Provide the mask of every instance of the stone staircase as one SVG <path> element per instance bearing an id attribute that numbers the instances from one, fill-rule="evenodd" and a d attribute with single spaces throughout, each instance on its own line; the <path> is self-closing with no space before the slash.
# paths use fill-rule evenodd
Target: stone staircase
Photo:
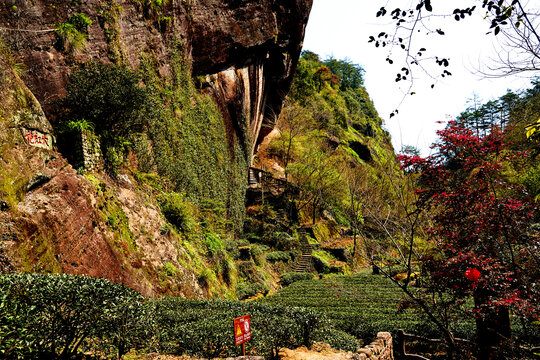
<path id="1" fill-rule="evenodd" d="M 257 173 L 254 169 L 250 168 L 248 171 L 248 184 L 249 186 L 253 186 L 259 184 L 260 182 L 260 178 L 259 173 Z"/>
<path id="2" fill-rule="evenodd" d="M 308 242 L 304 234 L 300 236 L 302 254 L 298 257 L 297 262 L 294 268 L 294 272 L 310 272 L 312 265 L 312 246 Z"/>

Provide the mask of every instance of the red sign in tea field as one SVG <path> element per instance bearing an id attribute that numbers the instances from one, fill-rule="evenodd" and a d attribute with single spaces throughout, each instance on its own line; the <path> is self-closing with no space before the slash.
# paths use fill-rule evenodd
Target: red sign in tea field
<path id="1" fill-rule="evenodd" d="M 249 315 L 245 315 L 234 320 L 235 342 L 236 345 L 239 345 L 251 339 L 251 330 L 250 317 Z"/>

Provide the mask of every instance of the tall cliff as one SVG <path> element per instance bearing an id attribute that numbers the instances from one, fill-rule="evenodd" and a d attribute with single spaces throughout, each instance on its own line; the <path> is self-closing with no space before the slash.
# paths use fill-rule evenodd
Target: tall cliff
<path id="1" fill-rule="evenodd" d="M 156 0 L 85 0 L 79 1 L 5 0 L 0 3 L 1 65 L 2 99 L 0 106 L 1 167 L 0 172 L 0 255 L 4 269 L 63 272 L 101 276 L 126 284 L 149 295 L 168 293 L 202 296 L 209 291 L 209 283 L 215 285 L 214 293 L 223 295 L 228 289 L 217 289 L 223 274 L 203 275 L 204 267 L 223 260 L 216 257 L 207 264 L 198 263 L 196 252 L 179 233 L 168 230 L 154 189 L 138 182 L 134 172 L 125 171 L 114 181 L 101 171 L 83 176 L 77 173 L 58 150 L 63 146 L 52 127 L 61 115 L 56 100 L 64 97 L 70 73 L 81 64 L 90 61 L 123 65 L 137 70 L 150 57 L 158 78 L 169 78 L 174 71 L 174 52 L 180 50 L 193 75 L 197 78 L 200 91 L 213 99 L 220 113 L 219 123 L 211 123 L 222 133 L 215 136 L 225 142 L 222 147 L 216 146 L 211 155 L 233 165 L 225 165 L 237 170 L 236 178 L 225 172 L 208 183 L 210 188 L 229 182 L 220 196 L 226 204 L 243 202 L 246 172 L 263 127 L 271 128 L 289 88 L 298 59 L 311 0 L 278 1 Z M 79 14 L 90 20 L 82 33 L 71 31 Z M 211 140 L 198 139 L 206 147 L 215 147 Z M 184 149 L 177 149 L 179 158 Z"/>
<path id="2" fill-rule="evenodd" d="M 143 52 L 150 52 L 158 59 L 161 73 L 170 73 L 169 50 L 174 38 L 182 42 L 186 58 L 191 59 L 193 74 L 207 76 L 211 90 L 224 113 L 225 119 L 237 128 L 239 120 L 249 121 L 249 134 L 239 134 L 257 140 L 260 127 L 263 121 L 271 122 L 279 112 L 284 97 L 288 91 L 300 52 L 312 0 L 298 0 L 283 2 L 272 0 L 257 1 L 183 0 L 158 1 L 152 0 L 21 1 L 7 0 L 0 4 L 1 33 L 21 57 L 27 69 L 23 80 L 42 105 L 65 94 L 65 84 L 72 65 L 90 60 L 125 63 L 137 69 Z M 57 30 L 58 26 L 77 13 L 85 14 L 94 22 L 88 29 L 88 38 L 84 51 L 66 52 Z"/>

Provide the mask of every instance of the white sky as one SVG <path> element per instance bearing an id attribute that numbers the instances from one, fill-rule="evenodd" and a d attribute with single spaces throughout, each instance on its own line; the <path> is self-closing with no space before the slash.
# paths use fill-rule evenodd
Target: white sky
<path id="1" fill-rule="evenodd" d="M 380 115 L 384 120 L 386 128 L 390 131 L 395 150 L 399 151 L 402 145 L 412 145 L 418 147 L 424 156 L 430 153 L 429 147 L 436 139 L 435 130 L 445 127 L 445 122 L 454 118 L 466 108 L 467 100 L 477 93 L 483 102 L 500 97 L 506 93 L 507 89 L 517 90 L 529 87 L 530 81 L 526 76 L 492 79 L 482 78 L 473 73 L 480 63 L 485 62 L 494 56 L 493 35 L 486 35 L 490 25 L 481 19 L 482 9 L 477 9 L 478 16 L 457 22 L 450 18 L 431 20 L 431 25 L 434 29 L 441 28 L 446 32 L 446 36 L 434 35 L 425 36 L 425 31 L 419 33 L 411 49 L 427 48 L 431 55 L 450 58 L 451 66 L 447 69 L 454 75 L 439 80 L 433 89 L 429 88 L 433 81 L 426 75 L 416 70 L 415 95 L 406 97 L 403 104 L 398 106 L 408 85 L 395 82 L 396 73 L 402 66 L 403 55 L 401 51 L 395 50 L 393 55 L 394 65 L 390 65 L 385 61 L 389 48 L 378 48 L 367 42 L 370 35 L 376 36 L 381 31 L 392 32 L 394 28 L 388 15 L 379 19 L 375 15 L 381 6 L 386 6 L 389 0 L 315 0 L 308 23 L 303 49 L 315 52 L 323 59 L 330 56 L 340 59 L 347 58 L 365 68 L 365 85 Z M 461 4 L 470 4 L 472 1 L 454 0 L 450 1 L 436 0 L 432 2 L 435 11 L 446 5 L 450 12 Z M 390 113 L 399 106 L 399 114 L 389 119 Z M 386 7 L 389 12 L 395 7 L 396 1 Z M 398 5 L 402 7 L 412 2 L 397 1 Z M 399 86 L 405 87 L 402 91 Z"/>

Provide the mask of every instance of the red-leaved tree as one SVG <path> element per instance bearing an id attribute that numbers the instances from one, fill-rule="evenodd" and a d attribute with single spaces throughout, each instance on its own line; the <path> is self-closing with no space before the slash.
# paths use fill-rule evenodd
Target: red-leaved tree
<path id="1" fill-rule="evenodd" d="M 511 324 L 515 322 L 526 327 L 538 318 L 540 308 L 539 289 L 540 247 L 539 234 L 534 225 L 538 220 L 537 204 L 531 195 L 517 184 L 514 166 L 522 162 L 526 154 L 511 152 L 504 141 L 502 132 L 495 128 L 485 137 L 476 136 L 470 129 L 452 123 L 445 129 L 439 132 L 440 140 L 435 146 L 436 154 L 427 158 L 400 156 L 404 170 L 419 173 L 419 206 L 430 209 L 433 213 L 433 224 L 429 231 L 430 237 L 435 244 L 436 251 L 423 261 L 424 285 L 426 293 L 446 294 L 446 308 L 467 309 L 467 299 L 474 298 L 474 305 L 470 312 L 476 323 L 477 359 L 506 359 L 509 354 L 502 349 L 509 349 L 512 344 Z"/>

